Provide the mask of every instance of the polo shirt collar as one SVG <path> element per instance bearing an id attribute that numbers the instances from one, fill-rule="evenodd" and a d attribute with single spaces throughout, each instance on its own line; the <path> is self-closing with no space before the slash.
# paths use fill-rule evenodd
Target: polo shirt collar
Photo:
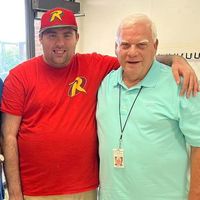
<path id="1" fill-rule="evenodd" d="M 147 74 L 143 80 L 133 87 L 136 88 L 140 88 L 141 86 L 146 87 L 150 87 L 148 88 L 155 87 L 159 76 L 160 76 L 160 70 L 158 61 L 154 60 L 152 66 L 149 70 Z M 123 71 L 121 66 L 116 72 L 116 77 L 114 82 L 114 86 L 118 86 L 118 84 L 119 84 L 126 88 L 126 87 L 123 81 L 122 80 L 122 73 Z"/>

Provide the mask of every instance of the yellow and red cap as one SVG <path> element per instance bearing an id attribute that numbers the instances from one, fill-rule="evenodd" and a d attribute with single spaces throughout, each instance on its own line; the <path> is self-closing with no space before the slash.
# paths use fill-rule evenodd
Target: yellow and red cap
<path id="1" fill-rule="evenodd" d="M 73 12 L 70 10 L 62 8 L 55 8 L 51 10 L 49 10 L 45 13 L 43 15 L 41 19 L 41 23 L 40 32 L 41 33 L 48 29 L 53 28 L 71 27 L 72 28 L 75 30 L 79 29 L 78 28 L 76 20 Z"/>

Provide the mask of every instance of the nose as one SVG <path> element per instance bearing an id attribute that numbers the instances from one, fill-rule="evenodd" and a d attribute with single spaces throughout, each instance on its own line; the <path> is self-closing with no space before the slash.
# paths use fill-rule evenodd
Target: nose
<path id="1" fill-rule="evenodd" d="M 56 45 L 60 47 L 62 47 L 64 44 L 64 38 L 61 36 L 57 36 L 56 41 Z"/>
<path id="2" fill-rule="evenodd" d="M 128 50 L 128 56 L 130 57 L 134 57 L 138 55 L 138 51 L 136 45 L 132 44 Z"/>

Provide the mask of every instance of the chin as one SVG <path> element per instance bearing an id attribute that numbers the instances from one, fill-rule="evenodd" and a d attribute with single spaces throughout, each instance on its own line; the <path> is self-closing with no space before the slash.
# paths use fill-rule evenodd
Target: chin
<path id="1" fill-rule="evenodd" d="M 54 60 L 54 63 L 58 65 L 65 65 L 69 63 L 69 61 L 65 59 L 61 58 L 58 58 Z"/>
<path id="2" fill-rule="evenodd" d="M 132 69 L 136 68 L 140 68 L 141 66 L 141 64 L 140 63 L 136 63 L 134 64 L 127 64 L 126 66 L 131 69 L 132 67 Z"/>

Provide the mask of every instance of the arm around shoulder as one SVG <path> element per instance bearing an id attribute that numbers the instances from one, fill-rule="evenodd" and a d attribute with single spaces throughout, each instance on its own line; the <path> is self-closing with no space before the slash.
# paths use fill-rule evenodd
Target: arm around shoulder
<path id="1" fill-rule="evenodd" d="M 199 89 L 198 79 L 194 71 L 187 61 L 186 59 L 181 56 L 175 55 L 160 55 L 155 58 L 160 62 L 164 64 L 172 66 L 172 70 L 174 78 L 178 85 L 179 83 L 180 85 L 180 77 L 183 77 L 182 87 L 181 88 L 180 95 L 183 96 L 186 92 L 186 96 L 189 97 L 190 97 L 191 93 L 195 96 L 196 96 Z"/>

